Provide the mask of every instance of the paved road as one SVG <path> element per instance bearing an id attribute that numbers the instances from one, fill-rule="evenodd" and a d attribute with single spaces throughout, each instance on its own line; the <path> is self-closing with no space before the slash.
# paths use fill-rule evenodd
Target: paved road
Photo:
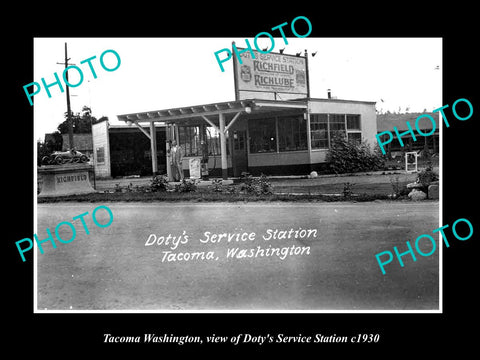
<path id="1" fill-rule="evenodd" d="M 104 203 L 114 214 L 113 224 L 105 228 L 97 227 L 92 220 L 92 211 L 101 204 L 81 203 L 38 204 L 38 233 L 40 240 L 46 237 L 45 227 L 53 231 L 60 221 L 72 221 L 77 231 L 75 240 L 67 244 L 58 243 L 54 250 L 48 242 L 44 244 L 45 254 L 37 253 L 38 269 L 38 309 L 182 310 L 279 310 L 438 309 L 438 251 L 429 257 L 418 257 L 417 261 L 404 257 L 405 267 L 401 268 L 397 262 L 386 266 L 387 275 L 382 275 L 375 258 L 376 253 L 398 246 L 406 249 L 405 242 L 439 227 L 438 202 L 302 203 L 171 203 Z M 108 223 L 109 215 L 101 208 L 96 214 L 99 224 Z M 62 238 L 69 239 L 73 232 L 64 224 L 58 232 Z M 83 219 L 90 233 L 86 234 L 80 219 L 72 220 L 76 215 L 89 211 Z M 212 240 L 212 234 L 222 234 Z M 234 258 L 233 249 L 238 249 Z"/>

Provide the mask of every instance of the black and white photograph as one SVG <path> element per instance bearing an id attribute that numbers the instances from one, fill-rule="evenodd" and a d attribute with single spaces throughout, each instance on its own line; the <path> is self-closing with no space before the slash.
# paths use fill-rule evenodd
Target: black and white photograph
<path id="1" fill-rule="evenodd" d="M 35 103 L 36 179 L 36 311 L 270 312 L 441 311 L 441 268 L 439 239 L 441 168 L 442 46 L 441 38 L 351 38 L 263 37 L 253 39 L 201 38 L 35 38 L 35 83 L 26 88 Z M 468 116 L 468 102 L 457 104 L 458 116 Z M 309 25 L 308 19 L 300 18 L 295 23 Z M 28 248 L 26 240 L 18 249 Z M 414 57 L 422 49 L 424 57 Z"/>
<path id="2" fill-rule="evenodd" d="M 466 5 L 453 4 L 422 9 L 420 5 L 314 4 L 262 3 L 270 9 L 262 14 L 259 3 L 181 4 L 181 12 L 163 4 L 110 4 L 105 14 L 98 7 L 71 3 L 58 9 L 41 3 L 10 14 L 12 21 L 4 22 L 5 102 L 3 164 L 6 285 L 3 290 L 7 314 L 5 344 L 17 352 L 29 347 L 52 358 L 69 356 L 124 357 L 130 350 L 137 357 L 190 356 L 271 353 L 320 356 L 412 354 L 431 357 L 452 348 L 464 353 L 475 344 L 476 331 L 467 326 L 475 316 L 478 233 L 477 191 L 476 187 L 478 92 L 473 86 L 479 72 L 476 64 L 473 11 Z"/>

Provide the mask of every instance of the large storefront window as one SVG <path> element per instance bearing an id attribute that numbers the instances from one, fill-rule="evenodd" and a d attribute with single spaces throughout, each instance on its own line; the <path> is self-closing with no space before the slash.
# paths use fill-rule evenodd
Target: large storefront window
<path id="1" fill-rule="evenodd" d="M 360 115 L 352 115 L 348 114 L 346 115 L 347 125 L 347 129 L 350 130 L 356 130 L 360 131 L 361 130 L 360 121 Z"/>
<path id="2" fill-rule="evenodd" d="M 201 141 L 206 138 L 208 149 L 208 156 L 220 155 L 221 151 L 220 138 L 219 132 L 214 128 L 210 126 L 201 125 L 201 126 L 178 126 L 179 138 L 179 144 L 184 151 L 184 156 L 203 156 L 202 151 Z M 228 132 L 226 136 L 227 150 L 227 155 L 230 153 L 229 146 Z"/>
<path id="3" fill-rule="evenodd" d="M 211 156 L 215 155 L 220 154 L 220 136 L 218 131 L 214 128 L 210 126 L 206 127 L 207 140 L 208 144 L 208 155 Z"/>
<path id="4" fill-rule="evenodd" d="M 274 117 L 269 119 L 253 119 L 249 120 L 249 133 L 250 153 L 255 153 L 276 152 L 276 130 L 275 121 Z"/>
<path id="5" fill-rule="evenodd" d="M 311 143 L 312 149 L 326 149 L 329 147 L 328 134 L 328 114 L 312 114 L 310 117 Z"/>
<path id="6" fill-rule="evenodd" d="M 347 138 L 349 142 L 356 144 L 360 144 L 362 140 L 361 132 L 360 115 L 354 115 L 348 114 L 346 115 L 347 127 Z"/>
<path id="7" fill-rule="evenodd" d="M 221 151 L 220 134 L 216 129 L 210 126 L 206 126 L 206 132 L 208 148 L 208 154 L 209 156 L 220 155 Z M 227 131 L 226 137 L 226 141 L 227 155 L 231 154 L 230 153 L 230 149 L 228 132 Z"/>
<path id="8" fill-rule="evenodd" d="M 349 132 L 348 135 L 348 142 L 356 144 L 361 144 L 362 140 L 361 135 L 361 133 L 356 133 L 358 132 L 352 133 Z"/>
<path id="9" fill-rule="evenodd" d="M 329 114 L 329 121 L 330 141 L 331 141 L 336 137 L 345 137 L 346 133 L 345 115 L 343 114 Z"/>
<path id="10" fill-rule="evenodd" d="M 303 117 L 303 115 L 298 116 L 280 117 L 279 116 L 278 121 L 279 150 L 280 151 L 284 151 L 307 150 L 307 140 L 306 121 Z"/>
<path id="11" fill-rule="evenodd" d="M 345 138 L 350 142 L 356 143 L 360 144 L 362 139 L 361 132 L 361 120 L 360 115 L 356 114 L 311 114 L 310 119 L 311 141 L 312 149 L 328 149 L 330 146 L 333 139 L 337 136 Z"/>
<path id="12" fill-rule="evenodd" d="M 182 148 L 184 152 L 184 156 L 197 156 L 201 155 L 200 151 L 201 147 L 200 140 L 200 126 L 179 126 L 178 130 L 179 132 L 179 144 Z"/>

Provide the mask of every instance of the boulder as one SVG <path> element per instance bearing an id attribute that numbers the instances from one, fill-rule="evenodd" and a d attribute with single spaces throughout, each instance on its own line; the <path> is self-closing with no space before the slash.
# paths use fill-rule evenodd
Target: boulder
<path id="1" fill-rule="evenodd" d="M 439 185 L 437 184 L 432 184 L 434 185 L 429 185 L 428 190 L 428 198 L 431 199 L 439 199 Z"/>
<path id="2" fill-rule="evenodd" d="M 411 198 L 411 200 L 416 201 L 423 200 L 427 198 L 427 194 L 424 192 L 420 190 L 414 189 L 408 195 L 409 198 Z"/>
<path id="3" fill-rule="evenodd" d="M 415 183 L 410 183 L 406 185 L 407 189 L 417 189 L 423 187 L 423 185 L 422 184 L 418 182 L 413 182 Z"/>

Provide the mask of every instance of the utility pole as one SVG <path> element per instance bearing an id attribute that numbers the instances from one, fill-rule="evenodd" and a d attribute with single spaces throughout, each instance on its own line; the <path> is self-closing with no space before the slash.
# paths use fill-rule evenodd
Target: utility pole
<path id="1" fill-rule="evenodd" d="M 73 126 L 71 113 L 70 100 L 69 87 L 70 86 L 66 85 L 66 89 L 67 111 L 67 118 L 69 133 L 69 141 L 70 149 L 74 149 L 73 130 Z M 56 63 L 61 65 L 65 65 L 65 69 L 69 66 L 68 62 L 71 58 L 67 58 L 67 43 L 65 43 L 65 62 L 63 63 Z M 68 84 L 68 71 L 66 71 L 65 76 L 67 82 Z M 71 64 L 69 65 L 73 65 L 75 64 Z"/>
<path id="2" fill-rule="evenodd" d="M 307 98 L 310 99 L 310 88 L 309 77 L 309 73 L 308 56 L 307 49 L 305 49 L 305 56 L 306 72 L 306 76 L 307 94 Z"/>

